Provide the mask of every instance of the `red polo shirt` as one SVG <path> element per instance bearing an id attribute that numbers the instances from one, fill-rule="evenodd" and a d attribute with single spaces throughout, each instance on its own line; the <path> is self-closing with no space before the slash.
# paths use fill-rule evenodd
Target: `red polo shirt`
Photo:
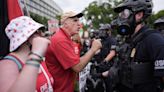
<path id="1" fill-rule="evenodd" d="M 71 37 L 66 34 L 63 29 L 59 29 L 61 30 L 54 34 L 51 39 L 51 43 L 48 48 L 46 55 L 46 63 L 49 70 L 54 79 L 54 83 L 53 88 L 54 88 L 54 92 L 73 92 L 74 88 L 74 83 L 76 75 L 74 71 L 70 68 L 75 65 L 80 62 L 79 61 L 80 59 L 78 54 L 74 48 L 74 45 L 71 39 Z"/>

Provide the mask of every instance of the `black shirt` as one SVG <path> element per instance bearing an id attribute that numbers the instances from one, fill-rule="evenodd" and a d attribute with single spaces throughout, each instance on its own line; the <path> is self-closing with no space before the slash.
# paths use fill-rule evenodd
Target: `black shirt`
<path id="1" fill-rule="evenodd" d="M 111 49 L 114 50 L 115 50 L 116 44 L 117 43 L 115 39 L 112 37 L 108 37 L 106 38 L 101 40 L 102 44 L 102 47 L 100 52 L 94 56 L 95 60 L 98 62 L 99 62 L 103 61 L 108 54 L 109 54 Z"/>

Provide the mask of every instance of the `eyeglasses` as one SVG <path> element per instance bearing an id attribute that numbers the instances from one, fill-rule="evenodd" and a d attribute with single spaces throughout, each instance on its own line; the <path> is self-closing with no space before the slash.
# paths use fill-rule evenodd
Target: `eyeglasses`
<path id="1" fill-rule="evenodd" d="M 132 11 L 128 9 L 124 9 L 123 11 L 119 13 L 119 17 L 122 18 L 128 18 L 132 13 Z"/>

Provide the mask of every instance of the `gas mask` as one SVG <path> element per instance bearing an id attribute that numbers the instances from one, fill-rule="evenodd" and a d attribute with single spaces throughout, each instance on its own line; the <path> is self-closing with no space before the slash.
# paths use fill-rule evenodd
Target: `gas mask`
<path id="1" fill-rule="evenodd" d="M 108 37 L 108 35 L 106 29 L 102 30 L 100 30 L 99 34 L 99 38 L 104 39 Z"/>
<path id="2" fill-rule="evenodd" d="M 118 18 L 116 19 L 117 23 L 118 30 L 117 28 L 118 34 L 123 35 L 128 35 L 133 34 L 136 27 L 135 16 L 132 11 L 128 9 L 124 9 L 121 13 L 120 11 Z"/>

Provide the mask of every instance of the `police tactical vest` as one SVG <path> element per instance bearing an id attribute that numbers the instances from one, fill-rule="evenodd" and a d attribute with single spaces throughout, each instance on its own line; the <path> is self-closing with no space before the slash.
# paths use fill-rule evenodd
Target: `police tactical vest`
<path id="1" fill-rule="evenodd" d="M 120 80 L 122 84 L 130 88 L 132 88 L 135 84 L 139 84 L 149 82 L 153 80 L 153 75 L 154 67 L 152 62 L 144 62 L 136 61 L 135 59 L 135 55 L 137 51 L 137 49 L 140 44 L 149 34 L 153 33 L 157 33 L 157 32 L 153 30 L 147 29 L 146 31 L 142 32 L 133 38 L 131 42 L 125 44 L 123 49 L 122 54 L 125 54 L 121 56 L 122 60 L 119 62 L 121 62 L 120 71 Z"/>

